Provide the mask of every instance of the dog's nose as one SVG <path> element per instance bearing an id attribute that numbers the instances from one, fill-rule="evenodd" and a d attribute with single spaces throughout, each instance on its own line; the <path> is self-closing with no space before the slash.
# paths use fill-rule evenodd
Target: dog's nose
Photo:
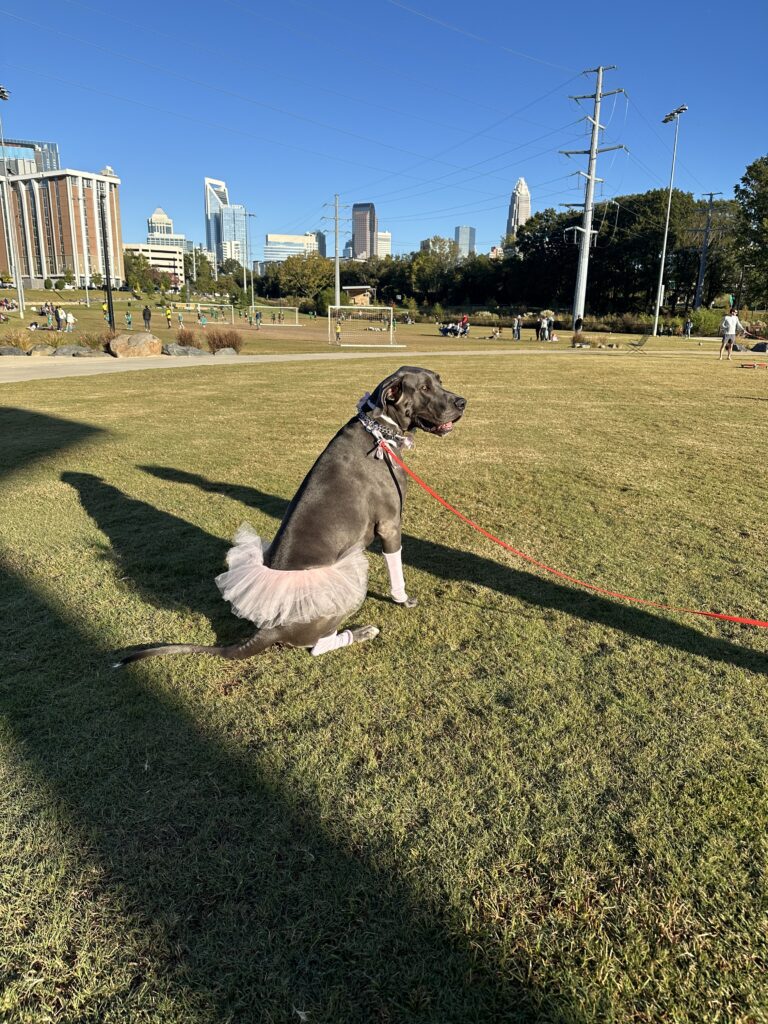
<path id="1" fill-rule="evenodd" d="M 455 396 L 454 403 L 459 410 L 463 412 L 466 406 L 466 401 L 463 397 Z"/>

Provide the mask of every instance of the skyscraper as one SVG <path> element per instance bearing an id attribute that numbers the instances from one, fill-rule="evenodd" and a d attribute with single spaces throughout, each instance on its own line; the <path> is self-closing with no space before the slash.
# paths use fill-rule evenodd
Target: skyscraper
<path id="1" fill-rule="evenodd" d="M 194 244 L 182 234 L 175 233 L 173 229 L 173 221 L 163 209 L 158 207 L 148 219 L 147 224 L 148 229 L 146 242 L 148 246 L 163 246 L 171 248 L 180 248 L 191 253 Z"/>
<path id="2" fill-rule="evenodd" d="M 524 224 L 531 216 L 531 199 L 529 190 L 524 178 L 520 177 L 517 182 L 511 197 L 506 229 L 506 236 L 512 236 L 516 235 L 518 228 Z"/>
<path id="3" fill-rule="evenodd" d="M 391 256 L 392 250 L 392 237 L 391 232 L 385 231 L 379 231 L 377 234 L 377 255 L 380 257 Z"/>
<path id="4" fill-rule="evenodd" d="M 230 203 L 226 182 L 216 179 L 204 178 L 205 215 L 207 248 L 215 253 L 218 262 L 228 259 L 234 259 L 245 266 L 247 252 L 246 229 L 246 211 L 244 206 Z"/>
<path id="5" fill-rule="evenodd" d="M 378 225 L 374 203 L 355 203 L 352 208 L 352 245 L 353 259 L 367 259 L 377 254 L 377 245 Z"/>
<path id="6" fill-rule="evenodd" d="M 469 226 L 456 226 L 455 231 L 455 242 L 458 248 L 458 254 L 459 258 L 464 258 L 476 252 L 476 228 Z"/>
<path id="7" fill-rule="evenodd" d="M 221 244 L 222 240 L 221 225 L 221 210 L 230 204 L 226 182 L 205 177 L 204 182 L 204 198 L 206 233 L 206 248 L 216 254 L 217 259 L 221 259 Z"/>

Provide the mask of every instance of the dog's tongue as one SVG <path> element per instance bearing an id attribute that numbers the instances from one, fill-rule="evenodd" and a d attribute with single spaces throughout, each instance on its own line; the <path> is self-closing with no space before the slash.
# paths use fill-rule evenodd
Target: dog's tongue
<path id="1" fill-rule="evenodd" d="M 448 422 L 439 425 L 438 429 L 442 432 L 448 432 L 452 430 L 454 425 L 453 422 Z"/>

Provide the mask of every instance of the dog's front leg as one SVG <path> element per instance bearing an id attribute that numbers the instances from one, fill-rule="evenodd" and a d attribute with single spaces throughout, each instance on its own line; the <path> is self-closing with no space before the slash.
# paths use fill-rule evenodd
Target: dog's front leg
<path id="1" fill-rule="evenodd" d="M 380 532 L 384 556 L 389 576 L 391 596 L 394 602 L 409 607 L 415 607 L 418 603 L 417 598 L 407 596 L 402 565 L 402 548 L 401 533 L 399 529 L 386 533 Z"/>

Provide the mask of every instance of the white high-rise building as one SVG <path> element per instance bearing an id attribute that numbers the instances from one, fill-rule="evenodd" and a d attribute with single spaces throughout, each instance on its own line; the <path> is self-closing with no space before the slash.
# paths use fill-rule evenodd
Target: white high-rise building
<path id="1" fill-rule="evenodd" d="M 191 252 L 194 244 L 187 240 L 185 235 L 174 232 L 173 221 L 163 209 L 158 207 L 148 219 L 147 245 L 154 246 L 165 246 L 173 248 L 179 248 Z"/>
<path id="2" fill-rule="evenodd" d="M 307 232 L 302 235 L 279 233 L 270 233 L 266 235 L 264 249 L 264 262 L 282 262 L 290 256 L 307 256 L 316 252 L 325 258 L 325 234 L 316 230 L 315 232 Z"/>
<path id="3" fill-rule="evenodd" d="M 377 231 L 377 255 L 380 257 L 391 256 L 392 252 L 392 237 L 391 232 L 385 231 Z"/>
<path id="4" fill-rule="evenodd" d="M 524 178 L 520 177 L 517 182 L 511 197 L 506 229 L 506 236 L 515 236 L 519 227 L 525 224 L 531 216 L 531 198 L 529 189 Z"/>

